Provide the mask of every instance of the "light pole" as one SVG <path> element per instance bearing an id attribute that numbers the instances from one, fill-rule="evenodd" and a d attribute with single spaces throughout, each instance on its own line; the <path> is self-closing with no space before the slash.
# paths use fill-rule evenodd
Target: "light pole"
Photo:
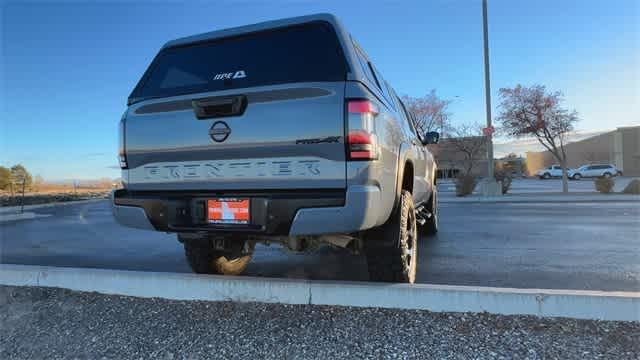
<path id="1" fill-rule="evenodd" d="M 493 147 L 492 140 L 492 135 L 493 129 L 492 125 L 491 108 L 490 77 L 489 53 L 488 38 L 488 29 L 487 6 L 487 0 L 482 0 L 483 22 L 484 53 L 485 92 L 486 108 L 486 120 L 487 128 L 486 132 L 487 140 L 488 172 L 488 181 L 494 181 Z"/>
<path id="2" fill-rule="evenodd" d="M 487 178 L 482 181 L 480 185 L 481 193 L 485 196 L 491 196 L 502 195 L 501 185 L 496 180 L 494 175 L 493 146 L 492 138 L 493 132 L 491 112 L 490 74 L 489 57 L 488 34 L 487 0 L 482 0 L 483 20 L 484 54 L 485 89 L 486 111 L 486 128 L 482 130 L 487 138 L 487 155 L 488 159 L 487 163 L 488 167 L 487 172 Z"/>

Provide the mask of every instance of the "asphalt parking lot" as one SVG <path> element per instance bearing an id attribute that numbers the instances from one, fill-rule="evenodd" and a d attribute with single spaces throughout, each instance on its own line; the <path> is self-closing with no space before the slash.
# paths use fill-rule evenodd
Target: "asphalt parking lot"
<path id="1" fill-rule="evenodd" d="M 640 239 L 638 235 L 639 206 L 637 202 L 595 202 L 591 203 L 485 203 L 445 203 L 441 205 L 441 231 L 434 237 L 421 239 L 417 281 L 423 283 L 529 288 L 550 288 L 640 291 Z M 181 247 L 173 235 L 125 228 L 114 223 L 107 200 L 88 204 L 58 206 L 34 210 L 38 218 L 0 223 L 0 263 L 122 269 L 167 272 L 189 272 Z M 327 247 L 315 253 L 295 254 L 273 245 L 258 247 L 246 275 L 255 276 L 368 281 L 365 258 Z"/>

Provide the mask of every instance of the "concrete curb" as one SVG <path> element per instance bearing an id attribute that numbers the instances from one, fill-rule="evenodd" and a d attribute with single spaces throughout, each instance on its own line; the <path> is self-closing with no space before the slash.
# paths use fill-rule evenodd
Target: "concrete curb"
<path id="1" fill-rule="evenodd" d="M 46 214 L 38 214 L 31 212 L 25 212 L 21 213 L 11 214 L 4 213 L 0 213 L 0 223 L 18 221 L 24 220 L 28 220 L 45 217 L 49 217 L 52 215 Z"/>
<path id="2" fill-rule="evenodd" d="M 357 282 L 319 281 L 246 277 L 232 277 L 94 269 L 86 269 L 0 264 L 0 285 L 56 287 L 73 290 L 141 297 L 156 297 L 177 300 L 230 301 L 392 308 L 428 310 L 438 312 L 485 312 L 509 315 L 533 315 L 545 317 L 563 317 L 585 319 L 640 321 L 640 292 L 615 292 L 500 288 L 415 284 L 416 285 Z"/>
<path id="3" fill-rule="evenodd" d="M 47 208 L 57 206 L 75 205 L 82 204 L 86 204 L 95 202 L 104 201 L 108 200 L 108 198 L 92 198 L 94 199 L 79 200 L 75 201 L 59 202 L 40 204 L 30 205 L 25 205 L 24 210 L 26 211 L 43 208 Z M 0 207 L 0 213 L 20 212 L 21 206 L 8 206 L 6 207 Z"/>
<path id="4" fill-rule="evenodd" d="M 529 194 L 527 195 L 507 195 L 496 197 L 481 197 L 477 196 L 463 197 L 450 197 L 440 196 L 439 203 L 589 203 L 604 202 L 608 203 L 615 202 L 640 202 L 640 196 L 636 195 L 611 194 L 607 195 L 596 194 L 592 195 L 552 195 L 554 196 Z"/>

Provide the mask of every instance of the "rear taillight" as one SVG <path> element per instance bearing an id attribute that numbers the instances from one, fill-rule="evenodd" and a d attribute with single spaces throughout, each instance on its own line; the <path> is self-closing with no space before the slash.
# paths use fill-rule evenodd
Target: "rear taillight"
<path id="1" fill-rule="evenodd" d="M 347 139 L 349 159 L 352 160 L 374 160 L 378 158 L 377 147 L 374 135 L 362 130 L 354 130 L 349 132 Z"/>
<path id="2" fill-rule="evenodd" d="M 377 106 L 376 108 L 375 104 L 368 100 L 350 100 L 348 103 L 348 109 L 349 113 L 356 114 L 368 114 L 377 115 L 378 113 Z"/>
<path id="3" fill-rule="evenodd" d="M 347 101 L 348 119 L 348 124 L 349 128 L 346 141 L 348 160 L 355 161 L 368 161 L 378 159 L 379 152 L 376 135 L 372 132 L 374 119 L 378 112 L 376 105 L 372 102 L 368 100 L 357 99 Z"/>
<path id="4" fill-rule="evenodd" d="M 125 149 L 125 126 L 124 117 L 120 120 L 119 125 L 119 149 L 118 153 L 119 163 L 121 169 L 127 169 L 128 167 Z"/>

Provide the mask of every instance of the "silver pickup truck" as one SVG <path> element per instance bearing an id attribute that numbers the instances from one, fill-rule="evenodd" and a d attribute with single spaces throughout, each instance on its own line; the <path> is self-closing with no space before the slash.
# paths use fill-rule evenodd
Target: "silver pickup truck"
<path id="1" fill-rule="evenodd" d="M 184 247 L 189 264 L 196 273 L 239 274 L 247 267 L 257 242 L 278 243 L 293 251 L 305 251 L 323 244 L 332 244 L 366 256 L 372 281 L 415 282 L 419 231 L 432 235 L 439 228 L 435 162 L 425 145 L 438 142 L 438 133 L 419 134 L 413 125 L 415 119 L 359 46 L 333 15 L 321 14 L 267 22 L 168 41 L 160 50 L 129 97 L 127 110 L 121 118 L 119 159 L 124 187 L 112 194 L 113 214 L 119 223 L 136 228 L 175 233 Z"/>

